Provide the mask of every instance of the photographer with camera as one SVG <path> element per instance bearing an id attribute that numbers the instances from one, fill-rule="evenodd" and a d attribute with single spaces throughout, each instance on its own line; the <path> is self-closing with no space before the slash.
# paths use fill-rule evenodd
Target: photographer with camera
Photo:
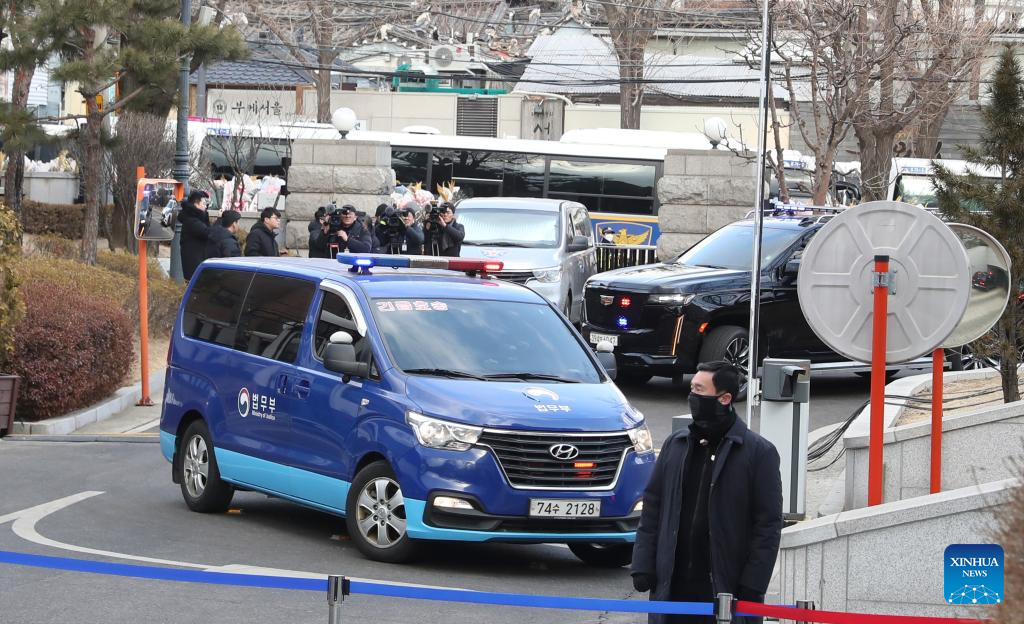
<path id="1" fill-rule="evenodd" d="M 330 258 L 328 243 L 329 218 L 328 211 L 329 209 L 333 210 L 333 206 L 321 206 L 316 211 L 312 219 L 308 225 L 309 237 L 309 258 Z"/>
<path id="2" fill-rule="evenodd" d="M 427 255 L 457 257 L 461 254 L 461 245 L 465 235 L 464 227 L 455 221 L 454 211 L 455 207 L 450 203 L 444 202 L 429 209 L 423 228 L 424 232 L 424 250 Z"/>
<path id="3" fill-rule="evenodd" d="M 410 207 L 399 210 L 393 207 L 388 207 L 378 221 L 377 232 L 380 239 L 381 252 L 396 255 L 404 254 L 411 255 L 419 255 L 423 253 L 424 234 L 422 228 L 416 221 L 415 213 Z"/>
<path id="4" fill-rule="evenodd" d="M 310 242 L 310 257 L 320 257 L 333 258 L 339 253 L 345 252 L 356 253 L 369 253 L 372 249 L 372 242 L 369 233 L 364 225 L 358 218 L 357 212 L 354 206 L 346 204 L 338 209 L 332 205 L 327 207 L 319 231 L 311 233 Z"/>

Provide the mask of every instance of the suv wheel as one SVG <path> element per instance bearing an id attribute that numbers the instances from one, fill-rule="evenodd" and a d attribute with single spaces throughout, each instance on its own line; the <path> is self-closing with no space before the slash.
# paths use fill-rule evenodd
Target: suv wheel
<path id="1" fill-rule="evenodd" d="M 571 552 L 583 562 L 596 567 L 619 568 L 630 564 L 632 560 L 633 544 L 573 543 L 569 543 L 568 546 Z"/>
<path id="2" fill-rule="evenodd" d="M 745 400 L 747 391 L 747 372 L 749 345 L 747 329 L 738 326 L 722 326 L 712 330 L 705 339 L 701 348 L 698 361 L 703 362 L 722 360 L 734 365 L 739 371 L 741 375 L 741 381 L 738 396 L 733 399 L 737 402 Z"/>
<path id="3" fill-rule="evenodd" d="M 205 513 L 219 513 L 228 510 L 235 489 L 220 478 L 211 437 L 206 423 L 201 420 L 196 420 L 188 426 L 183 437 L 183 443 L 177 451 L 181 456 L 177 463 L 182 495 L 188 507 L 193 511 Z"/>
<path id="4" fill-rule="evenodd" d="M 378 461 L 368 465 L 358 472 L 349 492 L 346 508 L 346 524 L 350 538 L 363 555 L 373 560 L 394 563 L 408 561 L 415 553 L 415 545 L 407 533 L 406 508 L 402 491 L 390 466 L 385 461 Z"/>

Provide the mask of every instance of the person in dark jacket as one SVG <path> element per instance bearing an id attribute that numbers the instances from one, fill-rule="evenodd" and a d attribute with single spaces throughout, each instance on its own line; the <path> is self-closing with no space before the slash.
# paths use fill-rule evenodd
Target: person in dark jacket
<path id="1" fill-rule="evenodd" d="M 732 401 L 739 391 L 739 371 L 726 361 L 700 364 L 692 382 L 689 402 L 693 421 L 688 430 L 676 432 L 666 439 L 643 497 L 644 503 L 633 552 L 632 577 L 636 591 L 650 591 L 650 599 L 709 603 L 718 593 L 728 593 L 740 600 L 762 602 L 776 561 L 782 530 L 782 492 L 779 454 L 770 442 L 750 430 L 734 411 Z M 650 614 L 650 623 L 713 623 L 712 617 Z"/>
<path id="2" fill-rule="evenodd" d="M 377 229 L 380 234 L 380 252 L 413 255 L 419 255 L 423 253 L 424 234 L 421 226 L 416 221 L 415 211 L 410 208 L 398 209 L 390 207 L 381 218 Z"/>
<path id="3" fill-rule="evenodd" d="M 455 221 L 454 206 L 446 202 L 439 205 L 440 213 L 438 220 L 428 219 L 424 226 L 424 252 L 429 255 L 435 255 L 453 257 L 458 257 L 461 253 L 461 246 L 465 236 L 465 231 L 463 226 Z"/>
<path id="4" fill-rule="evenodd" d="M 205 191 L 193 190 L 182 204 L 178 217 L 181 226 L 180 251 L 183 275 L 186 280 L 190 280 L 196 269 L 206 257 L 206 247 L 210 226 L 210 220 L 207 210 L 209 196 Z"/>
<path id="5" fill-rule="evenodd" d="M 309 237 L 308 241 L 309 253 L 309 258 L 330 258 L 327 240 L 329 218 L 327 212 L 327 207 L 321 206 L 316 211 L 312 219 L 308 225 Z"/>
<path id="6" fill-rule="evenodd" d="M 241 217 L 238 211 L 226 210 L 221 213 L 219 220 L 210 228 L 206 249 L 206 258 L 237 257 L 243 255 L 236 235 L 239 228 L 238 223 Z"/>
<path id="7" fill-rule="evenodd" d="M 260 213 L 260 221 L 251 228 L 246 241 L 245 250 L 245 256 L 280 256 L 275 236 L 276 230 L 280 227 L 281 213 L 272 207 L 267 207 Z"/>

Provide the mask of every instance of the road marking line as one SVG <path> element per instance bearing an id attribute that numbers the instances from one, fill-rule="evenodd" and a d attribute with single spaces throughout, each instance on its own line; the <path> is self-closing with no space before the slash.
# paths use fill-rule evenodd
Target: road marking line
<path id="1" fill-rule="evenodd" d="M 199 569 L 209 572 L 214 572 L 277 576 L 295 578 L 327 579 L 328 574 L 235 564 L 218 566 L 134 555 L 79 546 L 50 539 L 36 532 L 35 525 L 45 517 L 79 502 L 105 493 L 98 491 L 85 491 L 80 493 L 0 516 L 0 525 L 13 521 L 12 530 L 23 539 L 41 545 L 79 553 L 153 564 Z M 352 580 L 359 581 L 387 583 L 406 586 L 440 589 L 464 589 L 464 588 L 428 585 L 357 577 L 347 577 Z"/>

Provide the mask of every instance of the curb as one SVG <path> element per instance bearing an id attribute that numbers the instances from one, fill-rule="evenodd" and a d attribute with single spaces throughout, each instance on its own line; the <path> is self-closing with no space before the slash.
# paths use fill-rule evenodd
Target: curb
<path id="1" fill-rule="evenodd" d="M 92 406 L 84 408 L 62 417 L 36 422 L 16 421 L 6 439 L 22 439 L 14 436 L 33 436 L 29 439 L 41 440 L 43 436 L 66 436 L 89 424 L 105 420 L 138 403 L 142 395 L 141 382 L 117 390 L 112 397 Z M 163 390 L 165 367 L 150 373 L 150 395 L 160 394 Z M 105 436 L 80 436 L 84 438 Z"/>
<path id="2" fill-rule="evenodd" d="M 38 434 L 34 435 L 26 434 L 14 434 L 3 437 L 2 442 L 60 442 L 79 443 L 83 442 L 98 443 L 159 443 L 159 436 L 155 434 L 97 434 L 93 435 L 85 434 L 51 435 Z"/>

